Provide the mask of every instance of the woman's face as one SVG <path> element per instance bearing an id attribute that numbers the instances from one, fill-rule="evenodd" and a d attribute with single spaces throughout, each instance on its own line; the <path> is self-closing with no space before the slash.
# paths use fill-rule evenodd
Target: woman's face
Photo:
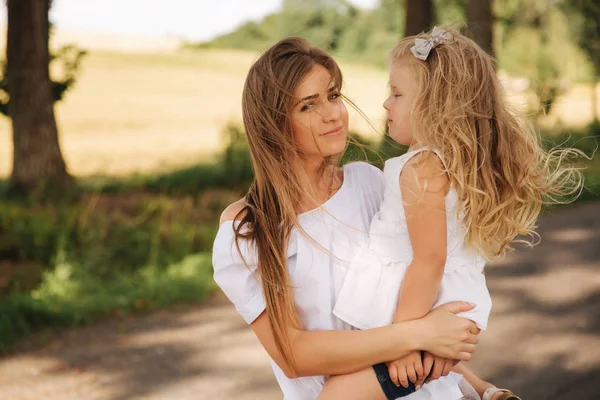
<path id="1" fill-rule="evenodd" d="M 342 101 L 341 95 L 329 71 L 321 65 L 315 65 L 300 83 L 293 94 L 291 109 L 292 128 L 293 136 L 301 157 L 305 159 L 314 158 L 321 159 L 325 157 L 338 154 L 344 151 L 348 133 L 348 112 Z"/>
<path id="2" fill-rule="evenodd" d="M 417 81 L 407 66 L 406 62 L 396 62 L 391 65 L 390 70 L 389 83 L 391 92 L 389 97 L 385 100 L 383 107 L 388 111 L 388 119 L 389 133 L 390 137 L 398 143 L 404 145 L 411 145 L 413 141 L 410 124 L 410 115 L 412 106 L 416 95 L 417 87 Z"/>

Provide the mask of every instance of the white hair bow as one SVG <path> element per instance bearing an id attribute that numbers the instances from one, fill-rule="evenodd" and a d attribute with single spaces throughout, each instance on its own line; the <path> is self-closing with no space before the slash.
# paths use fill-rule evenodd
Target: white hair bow
<path id="1" fill-rule="evenodd" d="M 443 29 L 434 26 L 431 37 L 427 39 L 415 38 L 415 45 L 411 47 L 411 51 L 415 57 L 424 61 L 427 59 L 431 50 L 440 44 L 444 41 L 449 41 L 453 39 L 453 35 L 449 32 Z"/>

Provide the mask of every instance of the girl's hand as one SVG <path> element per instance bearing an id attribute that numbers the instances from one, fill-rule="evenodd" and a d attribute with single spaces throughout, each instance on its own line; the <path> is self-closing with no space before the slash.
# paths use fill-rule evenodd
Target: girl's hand
<path id="1" fill-rule="evenodd" d="M 447 376 L 451 371 L 454 365 L 454 360 L 444 358 L 436 356 L 426 352 L 425 356 L 427 359 L 430 372 L 425 381 L 427 383 L 433 380 L 438 379 L 443 376 Z"/>
<path id="2" fill-rule="evenodd" d="M 412 353 L 409 355 L 398 360 L 386 363 L 392 382 L 398 386 L 403 386 L 404 388 L 408 388 L 410 382 L 414 383 L 424 378 L 422 361 L 421 356 L 421 352 L 417 351 Z"/>
<path id="3" fill-rule="evenodd" d="M 430 353 L 425 351 L 423 354 L 422 360 L 423 366 L 423 377 L 419 377 L 419 378 L 415 384 L 416 387 L 420 387 L 424 384 L 425 378 L 426 380 L 429 376 L 435 360 L 435 356 L 434 355 Z"/>
<path id="4" fill-rule="evenodd" d="M 439 357 L 436 356 L 428 352 L 423 352 L 422 362 L 423 364 L 423 376 L 418 378 L 414 385 L 419 389 L 424 383 L 428 383 L 443 376 L 447 376 L 450 372 L 456 361 Z"/>
<path id="5" fill-rule="evenodd" d="M 420 333 L 422 350 L 428 351 L 439 357 L 456 360 L 467 361 L 471 359 L 471 354 L 475 351 L 478 340 L 478 336 L 479 330 L 474 322 L 457 316 L 454 314 L 471 310 L 474 306 L 468 304 L 463 302 L 453 302 L 441 306 L 432 311 L 422 319 L 418 320 L 421 324 L 421 331 Z"/>

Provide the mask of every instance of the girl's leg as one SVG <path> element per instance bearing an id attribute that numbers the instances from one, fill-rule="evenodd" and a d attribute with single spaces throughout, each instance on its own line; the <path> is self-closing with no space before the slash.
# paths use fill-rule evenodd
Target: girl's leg
<path id="1" fill-rule="evenodd" d="M 495 386 L 490 383 L 483 380 L 476 375 L 467 368 L 463 363 L 459 363 L 451 370 L 462 375 L 467 381 L 476 391 L 479 395 L 481 397 L 487 388 Z"/>
<path id="2" fill-rule="evenodd" d="M 328 379 L 323 390 L 317 400 L 335 400 L 339 399 L 352 400 L 391 400 L 407 396 L 415 392 L 414 384 L 410 383 L 409 388 L 399 387 L 394 384 L 390 378 L 387 365 L 382 363 L 352 374 L 333 376 Z"/>
<path id="3" fill-rule="evenodd" d="M 481 398 L 474 388 L 469 384 L 467 380 L 463 378 L 459 383 L 459 387 L 461 391 L 463 396 L 460 400 L 481 400 Z"/>
<path id="4" fill-rule="evenodd" d="M 317 400 L 336 400 L 340 399 L 349 400 L 386 400 L 386 397 L 376 376 L 373 368 L 368 368 L 355 373 L 343 375 L 332 376 L 327 380 L 323 389 Z"/>

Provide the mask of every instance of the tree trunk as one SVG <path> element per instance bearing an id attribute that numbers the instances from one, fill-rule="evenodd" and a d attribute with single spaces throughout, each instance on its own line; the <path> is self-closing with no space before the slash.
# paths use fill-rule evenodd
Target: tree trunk
<path id="1" fill-rule="evenodd" d="M 41 188 L 56 191 L 74 186 L 74 181 L 67 171 L 59 145 L 49 73 L 49 0 L 8 0 L 7 67 L 8 92 L 10 97 L 9 106 L 9 114 L 12 120 L 14 152 L 11 186 L 16 190 L 29 194 Z"/>
<path id="2" fill-rule="evenodd" d="M 433 0 L 405 0 L 406 17 L 405 32 L 405 36 L 412 36 L 431 29 L 434 22 L 434 7 Z"/>
<path id="3" fill-rule="evenodd" d="M 493 27 L 494 19 L 492 11 L 492 0 L 468 0 L 467 11 L 468 26 L 472 39 L 484 50 L 494 58 L 493 33 Z"/>

